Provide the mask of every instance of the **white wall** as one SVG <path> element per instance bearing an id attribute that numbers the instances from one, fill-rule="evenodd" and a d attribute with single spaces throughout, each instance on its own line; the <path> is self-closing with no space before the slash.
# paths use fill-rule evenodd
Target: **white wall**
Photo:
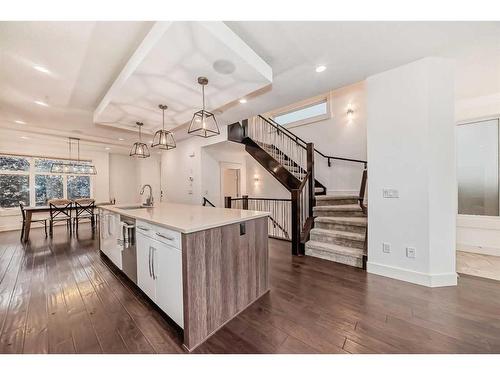
<path id="1" fill-rule="evenodd" d="M 226 141 L 209 146 L 201 148 L 201 155 L 202 171 L 201 175 L 202 183 L 201 191 L 202 195 L 215 205 L 219 207 L 224 207 L 224 197 L 222 193 L 222 181 L 221 168 L 231 168 L 240 169 L 240 189 L 241 195 L 247 194 L 247 181 L 246 152 L 242 146 Z"/>
<path id="2" fill-rule="evenodd" d="M 138 200 L 137 179 L 137 172 L 136 174 L 137 167 L 135 161 L 130 156 L 121 154 L 109 154 L 109 179 L 110 199 L 115 199 L 117 204 L 130 203 L 134 203 Z"/>
<path id="3" fill-rule="evenodd" d="M 190 136 L 183 140 L 178 141 L 176 148 L 162 153 L 161 160 L 161 183 L 164 194 L 164 200 L 166 201 L 190 204 L 201 204 L 203 195 L 207 189 L 202 190 L 202 179 L 205 174 L 213 173 L 213 168 L 202 170 L 202 147 L 227 140 L 227 126 L 219 124 L 221 134 L 207 139 L 195 136 Z M 209 190 L 209 196 L 212 194 Z"/>
<path id="4" fill-rule="evenodd" d="M 279 183 L 278 180 L 259 164 L 251 155 L 246 156 L 247 174 L 247 194 L 251 197 L 276 198 L 283 198 L 290 199 L 290 192 Z"/>
<path id="5" fill-rule="evenodd" d="M 366 160 L 366 92 L 365 81 L 334 90 L 317 98 L 329 96 L 331 118 L 290 128 L 292 132 L 307 142 L 313 142 L 316 149 L 326 155 Z M 362 175 L 363 165 L 349 162 L 333 161 L 332 167 L 328 167 L 326 160 L 315 153 L 316 179 L 328 187 L 328 194 L 358 194 Z M 296 108 L 315 99 L 311 99 L 272 111 L 268 115 L 282 112 L 294 107 Z M 347 113 L 348 108 L 355 110 L 351 121 L 348 117 Z"/>
<path id="6" fill-rule="evenodd" d="M 110 186 L 110 195 L 111 199 L 116 199 L 116 204 L 121 204 L 145 202 L 148 192 L 147 189 L 144 196 L 140 195 L 141 187 L 145 184 L 151 184 L 153 191 L 153 195 L 155 202 L 160 202 L 160 159 L 159 155 L 153 155 L 149 158 L 143 159 L 138 159 L 122 154 L 110 154 L 110 172 L 109 176 Z"/>
<path id="7" fill-rule="evenodd" d="M 454 81 L 453 62 L 438 58 L 426 58 L 368 78 L 366 82 L 367 92 L 367 138 L 369 170 L 368 180 L 369 212 L 368 272 L 429 286 L 456 285 L 455 263 L 456 209 L 457 205 L 455 151 L 454 100 Z M 383 198 L 382 189 L 398 189 L 400 198 L 394 199 Z M 406 247 L 416 247 L 416 257 L 412 259 L 406 256 Z M 391 253 L 384 253 L 381 246 L 385 242 L 391 244 Z"/>

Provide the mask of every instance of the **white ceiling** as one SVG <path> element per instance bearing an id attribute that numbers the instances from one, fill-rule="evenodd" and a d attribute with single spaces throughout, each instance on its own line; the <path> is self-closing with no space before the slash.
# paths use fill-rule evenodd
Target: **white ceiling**
<path id="1" fill-rule="evenodd" d="M 221 125 L 280 107 L 366 78 L 371 75 L 426 56 L 435 55 L 457 58 L 457 99 L 500 94 L 500 22 L 259 22 L 239 21 L 224 23 L 273 69 L 273 85 L 252 95 L 246 104 L 235 103 L 221 108 L 218 118 Z M 15 129 L 21 128 L 36 132 L 63 136 L 79 134 L 81 138 L 116 145 L 127 145 L 135 138 L 135 132 L 93 124 L 93 113 L 141 45 L 154 25 L 152 22 L 0 22 L 0 127 Z M 184 107 L 200 105 L 195 79 L 199 73 L 199 66 L 190 67 L 191 56 L 189 52 L 185 57 L 175 60 L 181 72 L 170 70 L 173 79 L 177 79 L 176 75 L 193 77 L 192 94 L 186 99 L 182 98 Z M 144 67 L 167 64 L 171 52 L 179 58 L 183 43 L 178 43 L 174 50 L 159 51 L 150 62 L 144 54 Z M 146 90 L 136 95 L 152 95 L 151 105 L 172 94 L 146 86 Z M 317 64 L 326 64 L 327 70 L 320 75 L 313 70 Z M 52 73 L 44 74 L 33 69 L 33 65 L 43 65 Z M 152 107 L 150 120 L 161 118 L 157 109 Z M 46 101 L 50 107 L 43 107 L 33 104 L 34 100 Z M 185 118 L 170 119 L 172 125 L 182 123 Z M 186 132 L 181 128 L 176 133 L 177 140 L 184 136 Z M 128 91 L 125 101 L 136 104 Z M 226 52 L 218 50 L 221 55 L 210 58 L 226 58 Z M 26 121 L 26 125 L 15 124 L 15 120 Z M 230 99 L 226 98 L 214 106 Z"/>
<path id="2" fill-rule="evenodd" d="M 199 76 L 207 77 L 209 81 L 205 89 L 206 99 L 206 109 L 212 112 L 241 98 L 260 90 L 272 82 L 272 69 L 233 32 L 223 22 L 157 22 L 108 92 L 94 113 L 94 122 L 103 125 L 128 129 L 134 128 L 137 121 L 143 122 L 145 131 L 153 132 L 162 126 L 161 112 L 158 108 L 158 104 L 165 104 L 169 107 L 165 114 L 166 128 L 172 129 L 189 122 L 192 118 L 194 113 L 202 108 L 201 86 L 196 82 Z"/>

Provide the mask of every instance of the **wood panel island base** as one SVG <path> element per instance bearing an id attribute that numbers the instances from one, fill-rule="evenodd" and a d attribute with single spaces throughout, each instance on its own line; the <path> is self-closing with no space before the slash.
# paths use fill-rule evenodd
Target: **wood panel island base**
<path id="1" fill-rule="evenodd" d="M 166 314 L 184 330 L 184 347 L 190 352 L 225 324 L 269 290 L 268 269 L 268 213 L 264 212 L 163 203 L 153 208 L 122 206 L 100 206 L 100 250 L 126 275 Z"/>

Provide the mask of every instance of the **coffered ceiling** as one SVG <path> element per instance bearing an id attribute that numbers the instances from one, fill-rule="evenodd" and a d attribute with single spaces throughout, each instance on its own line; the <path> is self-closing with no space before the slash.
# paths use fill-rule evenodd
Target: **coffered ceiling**
<path id="1" fill-rule="evenodd" d="M 193 113 L 202 107 L 201 87 L 197 82 L 197 77 L 202 76 L 207 77 L 209 82 L 205 89 L 206 99 L 206 106 L 209 111 L 215 111 L 264 88 L 272 82 L 272 69 L 230 29 L 223 22 L 157 22 L 152 28 L 106 94 L 94 113 L 94 122 L 101 125 L 129 129 L 138 121 L 144 122 L 144 130 L 152 132 L 161 127 L 161 113 L 157 106 L 164 103 L 169 107 L 165 114 L 166 127 L 172 129 L 187 123 L 192 119 Z"/>

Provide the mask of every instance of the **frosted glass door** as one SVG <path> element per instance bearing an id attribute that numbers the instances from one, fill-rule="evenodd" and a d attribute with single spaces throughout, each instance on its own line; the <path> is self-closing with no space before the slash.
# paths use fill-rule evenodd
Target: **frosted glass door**
<path id="1" fill-rule="evenodd" d="M 457 166 L 458 188 L 458 210 L 460 214 L 499 216 L 499 140 L 498 119 L 493 120 L 467 124 L 458 126 L 457 131 Z"/>

